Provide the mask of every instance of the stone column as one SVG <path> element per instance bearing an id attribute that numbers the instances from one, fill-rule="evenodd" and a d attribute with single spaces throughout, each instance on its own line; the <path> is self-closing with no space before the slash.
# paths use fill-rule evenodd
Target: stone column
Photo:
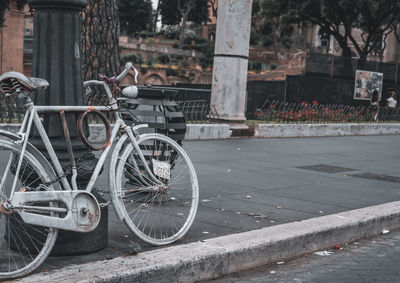
<path id="1" fill-rule="evenodd" d="M 218 0 L 218 10 L 216 40 L 215 49 L 211 101 L 211 105 L 215 107 L 221 120 L 231 124 L 242 123 L 246 120 L 244 115 L 246 99 L 246 93 L 248 62 L 251 21 L 251 16 L 252 0 Z"/>

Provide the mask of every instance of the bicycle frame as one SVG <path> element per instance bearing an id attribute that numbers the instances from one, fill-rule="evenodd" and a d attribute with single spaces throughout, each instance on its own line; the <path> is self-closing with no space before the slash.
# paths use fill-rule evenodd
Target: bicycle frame
<path id="1" fill-rule="evenodd" d="M 91 192 L 107 156 L 120 130 L 123 129 L 127 134 L 130 140 L 139 154 L 139 157 L 144 165 L 146 170 L 151 178 L 156 182 L 161 184 L 159 180 L 153 175 L 140 149 L 135 137 L 137 135 L 132 128 L 127 126 L 124 121 L 120 118 L 119 113 L 113 108 L 102 106 L 34 106 L 28 96 L 28 108 L 20 129 L 18 133 L 21 137 L 22 148 L 19 162 L 17 167 L 16 176 L 18 176 L 31 129 L 33 124 L 35 125 L 53 164 L 55 172 L 65 190 L 77 190 L 76 180 L 72 177 L 70 185 L 53 147 L 43 125 L 38 113 L 71 112 L 82 112 L 89 109 L 93 109 L 104 112 L 115 111 L 116 122 L 112 131 L 110 139 L 106 147 L 100 157 L 85 189 L 86 192 Z M 15 178 L 10 196 L 10 200 L 15 192 L 17 180 Z M 134 164 L 135 168 L 138 165 Z"/>

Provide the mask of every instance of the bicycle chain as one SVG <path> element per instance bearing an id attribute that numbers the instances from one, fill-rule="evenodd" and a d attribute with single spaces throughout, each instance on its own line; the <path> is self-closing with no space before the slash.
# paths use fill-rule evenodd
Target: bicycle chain
<path id="1" fill-rule="evenodd" d="M 42 184 L 47 187 L 58 182 L 63 178 L 65 177 L 67 178 L 71 173 L 72 175 L 72 166 L 70 165 L 68 165 L 62 168 L 64 174 L 48 182 L 44 183 Z M 79 163 L 87 158 L 88 155 L 92 153 L 89 151 L 88 150 L 85 154 L 76 161 L 77 166 L 78 168 Z"/>

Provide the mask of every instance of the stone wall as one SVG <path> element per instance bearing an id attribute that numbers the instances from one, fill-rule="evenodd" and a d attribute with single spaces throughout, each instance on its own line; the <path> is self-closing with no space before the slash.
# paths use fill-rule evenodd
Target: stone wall
<path id="1" fill-rule="evenodd" d="M 15 5 L 12 1 L 11 5 L 11 9 L 6 13 L 4 27 L 0 29 L 0 73 L 11 71 L 24 72 L 23 63 L 23 46 L 24 24 L 24 19 L 25 13 L 16 9 Z"/>

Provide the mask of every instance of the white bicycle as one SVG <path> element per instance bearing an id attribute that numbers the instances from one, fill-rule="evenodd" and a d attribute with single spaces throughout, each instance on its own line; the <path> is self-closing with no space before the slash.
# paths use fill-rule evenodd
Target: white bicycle
<path id="1" fill-rule="evenodd" d="M 7 96 L 16 96 L 24 101 L 27 110 L 18 134 L 0 130 L 0 240 L 0 279 L 20 277 L 30 273 L 46 259 L 55 244 L 58 229 L 81 232 L 89 232 L 96 228 L 101 217 L 99 204 L 91 192 L 108 154 L 112 147 L 109 175 L 109 184 L 112 203 L 118 218 L 126 224 L 132 232 L 144 241 L 154 245 L 163 245 L 172 243 L 186 234 L 193 222 L 197 210 L 199 194 L 197 177 L 193 165 L 185 151 L 173 140 L 161 134 L 140 134 L 139 130 L 146 125 L 127 126 L 121 118 L 118 105 L 118 99 L 113 96 L 112 88 L 132 69 L 138 74 L 132 64 L 128 63 L 124 71 L 115 78 L 103 77 L 103 81 L 92 80 L 84 83 L 85 88 L 95 85 L 103 86 L 108 98 L 108 106 L 35 106 L 29 96 L 32 91 L 46 88 L 49 84 L 45 79 L 29 78 L 17 72 L 7 72 L 0 76 L 0 91 Z M 95 114 L 106 124 L 107 136 L 105 143 L 95 150 L 103 150 L 89 182 L 85 188 L 77 188 L 77 163 L 74 157 L 65 112 L 81 112 L 77 127 L 83 142 L 89 145 L 82 126 L 88 114 Z M 43 125 L 39 113 L 59 113 L 71 162 L 69 168 L 63 168 L 59 161 Z M 34 124 L 49 156 L 49 161 L 28 141 Z M 135 85 L 124 89 L 121 94 L 132 98 L 139 94 Z M 111 113 L 115 118 L 115 124 L 111 132 L 103 112 Z"/>

